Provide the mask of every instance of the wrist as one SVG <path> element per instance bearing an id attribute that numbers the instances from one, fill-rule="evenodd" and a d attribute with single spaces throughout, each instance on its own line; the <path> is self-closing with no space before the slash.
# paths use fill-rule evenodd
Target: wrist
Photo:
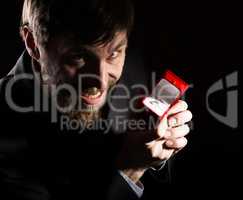
<path id="1" fill-rule="evenodd" d="M 124 174 L 131 180 L 136 184 L 137 184 L 145 172 L 147 170 L 143 169 L 122 169 L 124 170 L 119 170 Z"/>

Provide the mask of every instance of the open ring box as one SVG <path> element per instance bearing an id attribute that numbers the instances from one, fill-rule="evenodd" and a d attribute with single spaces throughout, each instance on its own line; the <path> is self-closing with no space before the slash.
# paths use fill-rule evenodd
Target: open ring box
<path id="1" fill-rule="evenodd" d="M 189 84 L 188 84 L 171 71 L 167 70 L 164 74 L 163 78 L 162 78 L 153 90 L 151 95 L 149 97 L 145 97 L 142 102 L 145 107 L 155 114 L 156 114 L 161 120 L 164 116 L 173 105 L 177 103 L 177 102 L 183 95 L 189 87 Z"/>

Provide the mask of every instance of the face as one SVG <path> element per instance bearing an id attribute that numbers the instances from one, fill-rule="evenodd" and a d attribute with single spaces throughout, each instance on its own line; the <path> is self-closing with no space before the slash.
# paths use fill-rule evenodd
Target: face
<path id="1" fill-rule="evenodd" d="M 119 32 L 115 35 L 114 39 L 107 44 L 103 45 L 83 45 L 76 39 L 69 35 L 57 37 L 51 41 L 45 50 L 40 50 L 40 56 L 39 63 L 41 67 L 41 73 L 43 81 L 43 84 L 50 86 L 59 86 L 64 84 L 68 84 L 74 88 L 78 98 L 77 102 L 81 101 L 81 108 L 76 107 L 69 111 L 70 117 L 80 118 L 84 120 L 92 120 L 98 116 L 103 105 L 104 105 L 109 89 L 120 79 L 123 69 L 125 59 L 127 44 L 127 36 L 126 32 Z M 71 100 L 70 94 L 64 91 L 58 95 L 58 104 L 64 106 L 68 104 Z"/>

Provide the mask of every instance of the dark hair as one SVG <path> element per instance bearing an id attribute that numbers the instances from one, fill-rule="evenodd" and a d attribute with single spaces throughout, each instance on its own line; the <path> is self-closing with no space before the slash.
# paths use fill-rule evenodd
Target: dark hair
<path id="1" fill-rule="evenodd" d="M 25 0 L 23 8 L 21 27 L 28 26 L 32 31 L 37 42 L 45 46 L 51 38 L 61 33 L 70 33 L 76 36 L 85 44 L 104 44 L 112 40 L 115 35 L 118 31 L 127 31 L 128 36 L 132 28 L 134 17 L 134 11 L 130 0 L 85 0 L 81 1 L 77 0 Z"/>

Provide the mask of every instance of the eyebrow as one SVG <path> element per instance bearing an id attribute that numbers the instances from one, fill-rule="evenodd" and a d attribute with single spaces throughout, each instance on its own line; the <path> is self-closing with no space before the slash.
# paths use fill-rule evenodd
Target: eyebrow
<path id="1" fill-rule="evenodd" d="M 69 52 L 69 54 L 77 55 L 80 54 L 85 54 L 90 52 L 89 49 L 88 50 L 85 46 L 79 45 L 81 46 L 76 46 L 69 49 L 68 50 L 67 52 Z M 116 46 L 112 47 L 112 44 L 111 46 L 108 50 L 109 52 L 113 52 L 126 45 L 126 47 L 128 43 L 128 39 L 126 37 L 122 39 Z"/>
<path id="2" fill-rule="evenodd" d="M 123 46 L 127 45 L 127 41 L 128 42 L 127 38 L 125 38 L 114 47 L 111 47 L 110 50 L 112 52 L 118 49 Z"/>

